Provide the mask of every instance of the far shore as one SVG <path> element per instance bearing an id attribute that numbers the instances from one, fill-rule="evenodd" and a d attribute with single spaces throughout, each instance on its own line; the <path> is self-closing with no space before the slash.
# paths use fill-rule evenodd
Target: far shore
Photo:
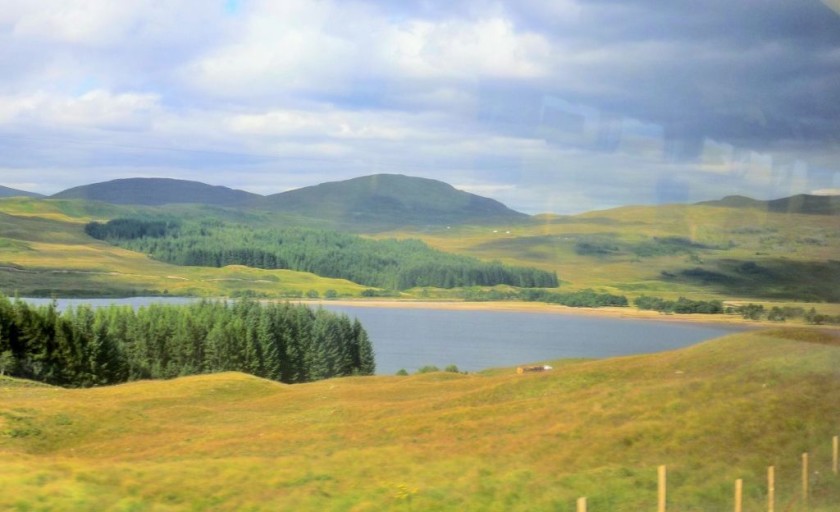
<path id="1" fill-rule="evenodd" d="M 507 301 L 496 302 L 490 301 L 485 302 L 417 300 L 357 299 L 301 299 L 292 302 L 314 306 L 338 306 L 407 309 L 437 309 L 441 310 L 526 312 L 547 314 L 595 316 L 602 317 L 701 324 L 725 324 L 753 329 L 772 327 L 799 326 L 818 327 L 799 322 L 779 322 L 747 320 L 738 315 L 716 314 L 673 314 L 627 307 L 603 307 L 599 308 L 583 307 L 572 307 L 547 303 Z"/>
<path id="2" fill-rule="evenodd" d="M 840 332 L 838 325 L 818 325 L 808 324 L 800 319 L 777 322 L 765 320 L 749 320 L 734 314 L 689 314 L 667 313 L 630 307 L 575 307 L 539 302 L 503 301 L 424 300 L 375 298 L 341 299 L 318 299 L 264 298 L 260 302 L 287 302 L 312 306 L 339 306 L 368 308 L 421 309 L 431 309 L 457 311 L 523 312 L 547 314 L 587 316 L 621 319 L 715 325 L 726 325 L 748 329 L 797 327 L 820 328 Z M 199 299 L 199 297 L 179 296 L 159 296 L 158 298 L 169 299 Z M 217 300 L 230 300 L 223 297 L 216 297 Z M 95 300 L 107 299 L 98 296 Z M 122 297 L 128 299 L 137 297 Z M 85 300 L 78 298 L 74 300 Z"/>

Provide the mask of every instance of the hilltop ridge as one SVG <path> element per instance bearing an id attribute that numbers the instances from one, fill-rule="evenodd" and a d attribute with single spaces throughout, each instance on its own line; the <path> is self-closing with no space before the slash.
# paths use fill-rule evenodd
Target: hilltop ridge
<path id="1" fill-rule="evenodd" d="M 495 200 L 459 190 L 448 184 L 437 180 L 394 174 L 379 174 L 335 182 L 330 182 L 272 195 L 267 198 L 273 210 L 323 216 L 337 219 L 349 219 L 367 221 L 395 221 L 412 224 L 420 223 L 435 224 L 474 222 L 484 223 L 498 221 L 519 221 L 529 219 L 528 215 L 513 210 Z"/>
<path id="2" fill-rule="evenodd" d="M 259 206 L 264 198 L 259 195 L 226 187 L 209 185 L 199 182 L 166 178 L 127 178 L 75 187 L 55 194 L 50 198 L 59 199 L 81 199 L 123 205 L 136 205 L 157 206 L 169 204 L 199 204 L 238 207 Z"/>
<path id="3" fill-rule="evenodd" d="M 0 198 L 9 197 L 28 197 L 39 198 L 44 197 L 43 195 L 31 192 L 16 189 L 0 185 Z"/>
<path id="4" fill-rule="evenodd" d="M 159 178 L 137 178 L 123 179 L 75 187 L 51 196 L 56 199 L 82 199 L 122 205 L 137 205 L 156 206 L 187 203 L 225 207 L 238 207 L 292 214 L 323 220 L 344 226 L 351 225 L 380 226 L 385 228 L 403 225 L 435 225 L 465 223 L 518 222 L 530 219 L 528 215 L 513 210 L 498 201 L 459 190 L 448 184 L 437 180 L 394 174 L 378 174 L 341 181 L 324 183 L 266 196 L 226 187 L 208 185 L 200 182 Z"/>
<path id="5" fill-rule="evenodd" d="M 766 210 L 771 212 L 786 213 L 796 213 L 818 215 L 840 215 L 840 195 L 817 195 L 799 194 L 793 196 L 764 201 L 738 195 L 727 196 L 719 200 L 701 202 L 696 204 L 703 205 L 736 208 L 749 208 Z"/>

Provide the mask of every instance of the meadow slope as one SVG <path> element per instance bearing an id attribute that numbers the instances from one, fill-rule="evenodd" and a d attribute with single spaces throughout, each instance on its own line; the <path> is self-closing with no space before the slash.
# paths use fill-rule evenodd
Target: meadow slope
<path id="1" fill-rule="evenodd" d="M 690 205 L 660 205 L 656 206 L 629 206 L 571 216 L 537 216 L 530 223 L 495 227 L 463 226 L 418 231 L 408 229 L 377 234 L 378 237 L 419 238 L 436 248 L 485 259 L 497 259 L 507 264 L 529 266 L 556 272 L 562 281 L 562 290 L 594 289 L 634 297 L 645 294 L 675 299 L 683 295 L 694 299 L 804 301 L 837 303 L 840 271 L 837 255 L 840 251 L 837 216 L 771 212 L 756 209 Z"/>
<path id="2" fill-rule="evenodd" d="M 730 511 L 733 480 L 744 478 L 747 511 L 763 509 L 765 466 L 777 465 L 778 510 L 798 510 L 799 458 L 803 451 L 811 451 L 814 486 L 810 511 L 829 512 L 840 502 L 840 480 L 829 471 L 831 437 L 840 432 L 840 335 L 825 330 L 775 330 L 737 334 L 673 352 L 603 360 L 554 362 L 553 372 L 519 375 L 509 368 L 474 374 L 433 373 L 404 377 L 358 377 L 289 386 L 231 373 L 81 390 L 58 389 L 10 379 L 0 380 L 0 506 L 4 510 L 178 511 L 185 510 L 505 510 L 573 510 L 576 497 L 586 495 L 592 511 L 632 511 L 656 509 L 656 465 L 669 465 L 669 511 Z"/>
<path id="3" fill-rule="evenodd" d="M 267 270 L 238 266 L 219 268 L 177 266 L 155 260 L 144 254 L 127 250 L 93 239 L 84 232 L 86 222 L 129 215 L 145 211 L 139 207 L 112 206 L 96 202 L 44 200 L 12 198 L 0 200 L 0 291 L 8 295 L 77 297 L 106 296 L 126 297 L 134 295 L 233 296 L 244 293 L 263 294 L 274 296 L 302 296 L 308 292 L 323 296 L 330 290 L 340 295 L 359 295 L 365 287 L 346 280 L 321 277 L 311 273 L 286 270 Z M 250 220 L 249 213 L 221 210 L 204 211 L 197 206 L 171 212 L 187 216 L 228 216 Z"/>
<path id="4" fill-rule="evenodd" d="M 682 296 L 697 300 L 721 300 L 733 304 L 756 302 L 767 307 L 815 308 L 821 314 L 840 315 L 840 242 L 836 215 L 811 215 L 703 205 L 628 206 L 573 216 L 541 216 L 511 224 L 408 227 L 383 232 L 357 225 L 355 231 L 370 239 L 417 238 L 442 251 L 557 273 L 561 281 L 561 293 L 590 289 L 635 298 L 645 294 L 675 300 Z M 244 209 L 232 209 L 195 205 L 172 205 L 164 207 L 117 206 L 97 202 L 11 198 L 0 200 L 0 287 L 7 295 L 67 297 L 153 295 L 300 297 L 314 294 L 358 298 L 368 287 L 357 283 L 286 270 L 264 270 L 239 266 L 220 268 L 176 266 L 93 239 L 85 234 L 84 226 L 88 221 L 132 217 L 198 220 L 256 227 L 301 226 L 330 229 L 329 225 L 305 218 Z M 399 292 L 380 290 L 375 293 L 395 298 L 461 300 L 476 290 L 423 287 Z M 511 290 L 501 285 L 493 290 L 502 296 Z"/>

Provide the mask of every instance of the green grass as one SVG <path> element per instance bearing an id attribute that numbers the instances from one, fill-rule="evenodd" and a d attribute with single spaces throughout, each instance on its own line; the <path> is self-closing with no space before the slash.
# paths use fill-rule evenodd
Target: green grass
<path id="1" fill-rule="evenodd" d="M 606 292 L 624 294 L 631 298 L 644 294 L 674 299 L 682 295 L 695 299 L 747 300 L 793 300 L 785 290 L 796 290 L 797 300 L 821 302 L 830 298 L 838 277 L 832 266 L 840 251 L 837 216 L 774 213 L 759 210 L 690 205 L 625 207 L 567 217 L 540 216 L 529 224 L 498 226 L 458 226 L 433 230 L 380 233 L 379 237 L 419 237 L 436 248 L 516 265 L 526 265 L 557 272 L 566 290 L 593 288 Z M 773 270 L 775 285 L 777 289 L 767 293 L 768 280 L 759 275 L 743 276 L 731 286 L 695 279 L 667 279 L 662 271 L 677 275 L 683 271 L 700 268 L 714 273 L 748 261 Z M 599 253 L 580 250 L 586 243 L 611 249 Z"/>
<path id="2" fill-rule="evenodd" d="M 833 315 L 840 314 L 840 304 L 835 301 L 839 284 L 836 269 L 840 245 L 836 216 L 774 213 L 755 209 L 739 209 L 707 206 L 667 205 L 654 207 L 636 206 L 564 217 L 544 216 L 529 222 L 494 226 L 440 226 L 367 235 L 378 238 L 419 238 L 438 249 L 521 266 L 531 266 L 559 273 L 564 292 L 593 288 L 598 291 L 629 296 L 650 295 L 672 300 L 682 296 L 698 300 L 717 300 L 762 303 L 768 307 L 783 302 Z M 277 297 L 315 289 L 322 297 L 330 288 L 345 296 L 358 296 L 364 288 L 346 281 L 324 279 L 299 273 L 242 269 L 204 269 L 172 266 L 92 240 L 83 233 L 84 222 L 140 214 L 171 218 L 215 218 L 261 226 L 307 222 L 303 219 L 270 215 L 265 212 L 182 205 L 155 208 L 119 206 L 88 202 L 13 198 L 0 200 L 0 281 L 4 293 L 76 295 L 184 294 L 218 296 L 248 293 Z M 412 290 L 415 298 L 457 298 L 463 295 L 457 290 Z M 743 264 L 754 264 L 761 272 L 741 272 Z M 606 251 L 591 251 L 592 247 L 608 247 Z"/>
<path id="3" fill-rule="evenodd" d="M 829 472 L 831 436 L 840 434 L 840 339 L 831 332 L 801 329 L 738 334 L 674 352 L 603 360 L 556 362 L 553 372 L 519 375 L 512 369 L 498 369 L 479 374 L 430 373 L 405 377 L 344 378 L 292 387 L 231 373 L 85 390 L 22 386 L 20 381 L 0 380 L 0 486 L 0 510 L 26 510 L 573 510 L 576 497 L 589 496 L 590 510 L 631 511 L 655 509 L 657 465 L 669 466 L 669 511 L 729 511 L 735 478 L 745 479 L 746 510 L 762 510 L 766 466 L 777 465 L 777 510 L 802 510 L 797 501 L 800 453 L 810 451 L 813 469 L 820 472 L 811 499 L 811 511 L 830 512 L 840 499 L 840 480 Z"/>
<path id="4" fill-rule="evenodd" d="M 141 294 L 162 295 L 230 296 L 245 292 L 274 297 L 316 291 L 321 296 L 334 289 L 339 296 L 357 296 L 366 288 L 346 280 L 323 278 L 310 273 L 281 270 L 265 270 L 234 266 L 222 268 L 182 267 L 155 261 L 142 254 L 122 249 L 93 239 L 84 233 L 84 224 L 96 213 L 115 213 L 119 207 L 74 201 L 47 201 L 14 198 L 0 200 L 0 292 L 10 295 L 17 293 L 23 296 L 124 296 Z M 204 210 L 198 208 L 184 208 L 191 215 Z M 246 215 L 233 212 L 229 215 Z"/>

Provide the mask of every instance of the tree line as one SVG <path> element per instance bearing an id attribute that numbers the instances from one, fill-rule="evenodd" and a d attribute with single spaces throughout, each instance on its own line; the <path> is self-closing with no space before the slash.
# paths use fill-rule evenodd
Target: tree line
<path id="1" fill-rule="evenodd" d="M 701 300 L 693 300 L 683 297 L 679 297 L 676 301 L 663 299 L 658 297 L 644 296 L 645 295 L 635 298 L 634 303 L 638 309 L 647 310 L 651 310 L 668 313 L 691 314 L 719 314 L 724 313 L 723 303 L 718 300 L 705 301 Z"/>
<path id="2" fill-rule="evenodd" d="M 261 228 L 217 222 L 189 222 L 179 223 L 137 219 L 115 219 L 105 223 L 94 222 L 87 225 L 86 232 L 91 236 L 131 250 L 145 253 L 156 259 L 175 265 L 217 267 L 240 265 L 265 269 L 286 269 L 313 273 L 323 277 L 342 278 L 367 286 L 393 290 L 403 290 L 416 287 L 455 288 L 459 287 L 505 285 L 527 288 L 552 288 L 560 285 L 556 273 L 531 268 L 511 266 L 435 250 L 418 240 L 373 240 L 339 232 L 296 227 L 280 228 Z"/>
<path id="3" fill-rule="evenodd" d="M 530 302 L 541 302 L 562 305 L 569 307 L 584 307 L 588 308 L 609 307 L 626 307 L 630 304 L 625 296 L 597 292 L 591 289 L 568 292 L 558 292 L 542 289 L 492 289 L 470 288 L 464 291 L 464 300 L 477 302 L 486 301 L 501 301 L 510 300 Z"/>
<path id="4" fill-rule="evenodd" d="M 66 387 L 84 387 L 113 384 L 142 379 L 155 379 L 227 371 L 239 371 L 286 383 L 299 383 L 340 376 L 371 375 L 375 372 L 374 352 L 366 332 L 357 320 L 351 321 L 347 316 L 287 303 L 262 305 L 249 299 L 233 302 L 203 301 L 181 306 L 156 304 L 136 309 L 122 305 L 96 309 L 85 305 L 58 312 L 56 305 L 34 306 L 20 300 L 12 301 L 0 294 L 0 373 Z"/>

